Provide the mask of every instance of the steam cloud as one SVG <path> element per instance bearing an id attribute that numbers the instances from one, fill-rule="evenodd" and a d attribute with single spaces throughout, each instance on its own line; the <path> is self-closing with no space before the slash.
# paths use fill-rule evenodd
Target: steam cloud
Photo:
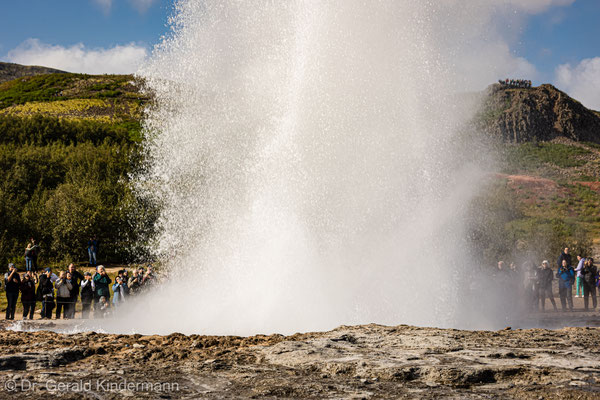
<path id="1" fill-rule="evenodd" d="M 490 327 L 502 322 L 494 313 L 475 313 L 473 305 L 487 300 L 466 298 L 466 289 L 479 267 L 465 240 L 467 203 L 480 191 L 485 150 L 464 142 L 462 132 L 474 109 L 458 93 L 480 88 L 515 69 L 528 68 L 526 61 L 512 58 L 502 36 L 502 23 L 521 2 L 451 1 L 447 2 L 345 1 L 313 2 L 178 1 L 172 21 L 173 30 L 139 72 L 156 94 L 156 105 L 149 111 L 145 126 L 150 136 L 148 172 L 137 180 L 138 191 L 163 203 L 156 249 L 172 275 L 169 282 L 131 307 L 125 318 L 105 323 L 105 329 L 124 332 L 246 334 L 330 329 L 340 324 L 370 323 L 474 327 Z M 536 7 L 548 7 L 552 1 L 539 1 Z M 538 10 L 531 2 L 527 12 Z"/>

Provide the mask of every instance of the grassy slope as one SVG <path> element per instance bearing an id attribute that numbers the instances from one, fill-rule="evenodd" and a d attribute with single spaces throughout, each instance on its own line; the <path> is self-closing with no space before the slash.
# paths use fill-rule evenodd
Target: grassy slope
<path id="1" fill-rule="evenodd" d="M 551 142 L 508 145 L 503 148 L 504 158 L 500 175 L 509 194 L 514 200 L 519 216 L 509 223 L 512 230 L 520 233 L 521 239 L 527 241 L 535 225 L 550 224 L 558 220 L 572 232 L 579 231 L 580 235 L 593 243 L 593 254 L 598 255 L 600 239 L 600 168 L 600 146 L 592 143 L 572 142 L 563 139 Z"/>
<path id="2" fill-rule="evenodd" d="M 140 123 L 144 104 L 150 99 L 140 91 L 140 82 L 135 80 L 132 75 L 92 75 L 65 73 L 54 73 L 20 78 L 0 84 L 0 123 L 3 119 L 14 117 L 25 119 L 33 117 L 58 118 L 65 123 L 90 122 L 109 130 L 122 129 L 129 131 L 129 137 L 136 141 L 141 140 L 141 128 Z"/>
<path id="3" fill-rule="evenodd" d="M 48 74 L 21 78 L 0 84 L 0 115 L 9 115 L 25 117 L 35 115 L 51 116 L 70 119 L 87 119 L 100 120 L 107 123 L 113 123 L 127 121 L 139 121 L 141 117 L 142 106 L 148 98 L 140 92 L 138 84 L 131 75 L 89 75 L 61 73 L 59 74 Z"/>

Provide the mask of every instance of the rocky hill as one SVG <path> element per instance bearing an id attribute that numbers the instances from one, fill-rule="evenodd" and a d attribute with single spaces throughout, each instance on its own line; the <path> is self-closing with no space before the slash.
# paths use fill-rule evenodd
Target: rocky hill
<path id="1" fill-rule="evenodd" d="M 0 83 L 8 81 L 26 76 L 33 76 L 42 74 L 57 73 L 66 72 L 55 69 L 39 66 L 27 66 L 18 64 L 10 63 L 0 62 Z"/>
<path id="2" fill-rule="evenodd" d="M 531 88 L 517 88 L 493 83 L 485 92 L 483 106 L 478 119 L 485 131 L 497 137 L 501 137 L 505 142 L 520 143 L 534 141 L 549 141 L 561 137 L 577 141 L 600 143 L 600 113 L 588 109 L 576 100 L 549 84 L 545 84 Z"/>
<path id="3" fill-rule="evenodd" d="M 475 125 L 494 146 L 495 171 L 490 190 L 484 193 L 483 202 L 472 224 L 477 247 L 482 249 L 488 264 L 500 259 L 520 260 L 554 258 L 568 244 L 574 252 L 600 256 L 600 218 L 597 211 L 600 206 L 600 113 L 588 109 L 576 100 L 549 84 L 528 88 L 519 88 L 493 83 L 480 95 L 480 110 L 475 119 Z"/>

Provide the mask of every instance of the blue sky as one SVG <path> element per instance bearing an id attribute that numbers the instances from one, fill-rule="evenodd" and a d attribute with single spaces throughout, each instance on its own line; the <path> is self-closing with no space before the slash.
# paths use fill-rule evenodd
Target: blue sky
<path id="1" fill-rule="evenodd" d="M 551 81 L 556 67 L 562 64 L 569 63 L 573 65 L 578 64 L 581 60 L 600 56 L 600 0 L 577 0 L 568 6 L 553 7 L 539 14 L 530 16 L 524 26 L 522 35 L 514 46 L 514 50 L 517 55 L 524 57 L 536 67 L 540 73 L 539 81 Z"/>
<path id="2" fill-rule="evenodd" d="M 36 38 L 50 44 L 67 46 L 80 42 L 90 47 L 111 47 L 115 45 L 133 42 L 149 46 L 158 41 L 160 36 L 166 29 L 167 18 L 172 5 L 172 0 L 130 0 L 7 0 L 0 18 L 0 54 L 5 56 L 8 51 L 16 47 L 27 39 Z"/>
<path id="3" fill-rule="evenodd" d="M 0 18 L 0 60 L 6 61 L 50 66 L 75 72 L 102 73 L 123 73 L 134 72 L 137 66 L 168 29 L 167 20 L 173 1 L 167 0 L 6 0 Z M 600 0 L 493 0 L 500 4 L 515 8 L 516 12 L 522 14 L 519 24 L 506 40 L 514 58 L 525 59 L 534 83 L 552 82 L 589 106 L 600 110 Z"/>

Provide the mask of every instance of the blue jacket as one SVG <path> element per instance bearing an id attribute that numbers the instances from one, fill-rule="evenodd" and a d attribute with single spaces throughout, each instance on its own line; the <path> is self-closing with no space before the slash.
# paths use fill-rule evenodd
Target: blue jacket
<path id="1" fill-rule="evenodd" d="M 564 267 L 560 266 L 557 271 L 556 276 L 558 279 L 560 288 L 567 288 L 571 287 L 574 281 L 575 274 L 574 269 L 570 266 Z"/>
<path id="2" fill-rule="evenodd" d="M 127 285 L 123 283 L 123 284 L 116 283 L 112 285 L 113 293 L 113 305 L 117 305 L 124 302 L 124 297 L 125 297 L 128 290 Z"/>

